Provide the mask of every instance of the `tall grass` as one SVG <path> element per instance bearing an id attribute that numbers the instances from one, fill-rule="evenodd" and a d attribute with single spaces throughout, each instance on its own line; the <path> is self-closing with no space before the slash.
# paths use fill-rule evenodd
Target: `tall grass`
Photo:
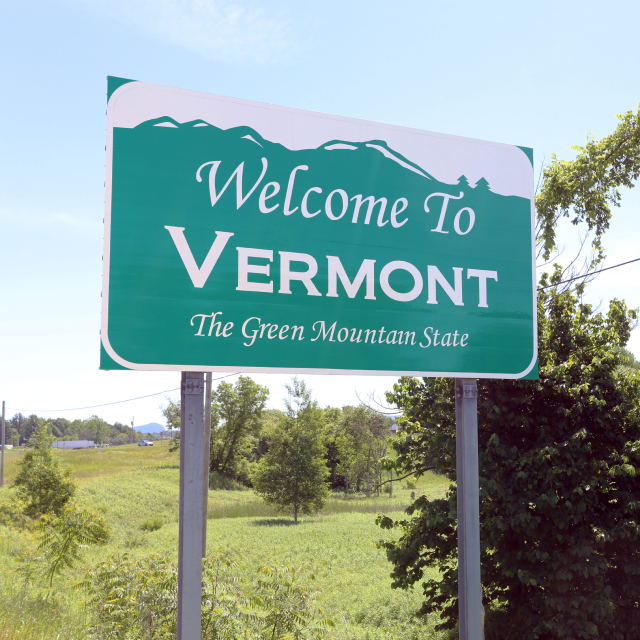
<path id="1" fill-rule="evenodd" d="M 84 638 L 85 621 L 82 608 L 75 610 L 63 599 L 48 597 L 43 593 L 33 595 L 16 592 L 6 591 L 7 585 L 5 581 L 0 602 L 0 640 L 79 640 Z"/>
<path id="2" fill-rule="evenodd" d="M 374 521 L 374 513 L 400 512 L 411 502 L 411 491 L 401 482 L 394 484 L 393 499 L 386 494 L 379 497 L 331 495 L 321 515 L 303 518 L 299 524 L 267 505 L 251 490 L 211 490 L 209 494 L 207 548 L 209 556 L 221 552 L 226 556 L 242 560 L 247 581 L 254 579 L 258 568 L 266 565 L 302 566 L 316 575 L 315 587 L 323 592 L 322 605 L 335 619 L 332 640 L 432 640 L 445 638 L 433 631 L 434 619 L 418 620 L 414 614 L 421 602 L 420 590 L 406 592 L 390 589 L 390 567 L 383 552 L 375 547 L 376 540 L 396 534 L 378 528 Z M 0 640 L 67 640 L 83 638 L 84 594 L 72 588 L 87 570 L 115 554 L 129 553 L 133 557 L 141 557 L 159 551 L 175 561 L 177 557 L 179 481 L 178 455 L 160 447 L 138 448 L 134 445 L 97 451 L 56 452 L 64 466 L 69 466 L 79 485 L 77 501 L 104 514 L 115 534 L 105 547 L 90 547 L 84 554 L 85 564 L 64 576 L 49 597 L 35 589 L 23 594 L 18 572 L 20 554 L 35 550 L 38 542 L 32 532 L 0 524 Z M 449 482 L 440 476 L 426 474 L 418 483 L 415 493 L 434 497 L 443 495 Z M 5 488 L 0 493 L 0 506 L 10 503 L 13 490 Z M 164 524 L 159 528 L 146 525 L 155 520 Z M 13 465 L 19 455 L 11 451 Z"/>

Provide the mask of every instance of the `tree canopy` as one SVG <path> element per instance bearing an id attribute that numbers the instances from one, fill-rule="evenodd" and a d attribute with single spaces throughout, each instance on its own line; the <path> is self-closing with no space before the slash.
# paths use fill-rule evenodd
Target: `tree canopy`
<path id="1" fill-rule="evenodd" d="M 263 422 L 262 416 L 269 393 L 268 388 L 260 385 L 248 376 L 240 376 L 234 385 L 223 381 L 212 393 L 212 421 L 210 470 L 235 479 L 248 480 L 248 462 L 257 459 L 254 452 L 258 444 Z"/>
<path id="2" fill-rule="evenodd" d="M 583 638 L 625 640 L 640 639 L 640 376 L 633 357 L 625 348 L 638 316 L 621 301 L 613 299 L 604 313 L 581 301 L 585 284 L 562 286 L 562 269 L 558 265 L 551 276 L 543 275 L 538 296 L 539 381 L 478 380 L 478 408 L 482 582 L 487 638 L 534 640 Z M 559 218 L 569 216 L 574 224 L 585 223 L 592 234 L 594 257 L 585 264 L 588 269 L 605 257 L 601 239 L 609 224 L 612 207 L 620 203 L 619 186 L 632 187 L 640 172 L 640 112 L 622 115 L 616 132 L 597 143 L 591 137 L 574 161 L 554 161 L 544 172 L 544 184 L 537 201 L 539 255 L 547 260 L 557 248 L 556 227 Z M 377 520 L 384 529 L 397 528 L 400 539 L 380 541 L 393 565 L 393 586 L 406 588 L 422 581 L 425 599 L 422 611 L 441 611 L 445 628 L 453 628 L 457 620 L 457 594 L 456 487 L 452 484 L 446 499 L 430 500 L 421 495 L 407 510 L 407 517 L 396 522 L 383 515 Z M 401 379 L 387 398 L 403 410 L 406 431 L 394 441 L 397 469 L 421 474 L 431 467 L 455 479 L 455 423 L 453 379 Z M 424 578 L 424 568 L 436 565 L 442 579 Z"/>
<path id="3" fill-rule="evenodd" d="M 569 291 L 559 295 L 542 293 L 539 298 L 540 381 L 478 380 L 482 581 L 487 615 L 487 638 L 609 638 L 629 640 L 640 637 L 640 446 L 640 375 L 619 365 L 624 361 L 618 347 L 626 342 L 635 315 L 620 301 L 613 301 L 607 313 L 596 313 Z M 437 565 L 443 578 L 423 581 L 425 611 L 439 610 L 445 614 L 445 627 L 453 628 L 457 619 L 456 487 L 452 485 L 446 499 L 428 501 L 423 495 L 406 511 L 410 517 L 394 523 L 389 517 L 378 518 L 384 528 L 396 527 L 401 533 L 400 540 L 382 542 L 393 565 L 393 586 L 407 587 L 421 580 L 425 566 Z M 438 470 L 455 479 L 455 428 L 453 379 L 418 380 L 405 377 L 388 397 L 406 412 L 407 432 L 394 441 L 400 469 L 422 475 L 428 458 Z"/>
<path id="4" fill-rule="evenodd" d="M 255 467 L 252 477 L 254 488 L 268 503 L 274 505 L 284 512 L 290 512 L 297 523 L 299 513 L 312 514 L 321 510 L 328 495 L 328 483 L 329 470 L 326 465 L 326 429 L 323 411 L 312 398 L 310 392 L 303 381 L 294 378 L 291 385 L 286 386 L 289 393 L 289 398 L 286 403 L 287 411 L 272 434 L 268 452 Z"/>
<path id="5" fill-rule="evenodd" d="M 54 440 L 92 440 L 97 443 L 108 443 L 128 442 L 130 435 L 130 427 L 119 422 L 111 424 L 95 415 L 88 418 L 71 420 L 64 418 L 45 419 L 49 426 L 49 431 Z M 28 444 L 36 432 L 40 423 L 43 419 L 34 414 L 27 416 L 17 412 L 13 417 L 6 419 L 6 442 L 15 446 Z"/>
<path id="6" fill-rule="evenodd" d="M 622 115 L 618 115 L 619 125 L 613 133 L 597 141 L 590 135 L 585 146 L 571 147 L 578 152 L 575 160 L 559 160 L 555 154 L 543 173 L 543 187 L 536 198 L 537 230 L 539 256 L 548 261 L 557 249 L 557 223 L 562 218 L 569 218 L 574 225 L 584 223 L 592 238 L 593 258 L 587 262 L 587 267 L 592 268 L 605 257 L 602 239 L 609 226 L 612 215 L 611 206 L 618 207 L 621 201 L 620 187 L 632 188 L 640 173 L 640 105 L 637 112 L 630 111 Z"/>

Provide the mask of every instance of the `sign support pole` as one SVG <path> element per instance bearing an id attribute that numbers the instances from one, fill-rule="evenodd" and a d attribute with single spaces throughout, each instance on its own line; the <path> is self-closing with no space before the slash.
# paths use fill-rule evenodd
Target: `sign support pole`
<path id="1" fill-rule="evenodd" d="M 208 371 L 205 375 L 204 416 L 203 465 L 203 497 L 202 540 L 202 557 L 206 558 L 207 527 L 208 507 L 209 477 L 210 455 L 211 423 L 211 403 L 212 381 L 212 373 Z"/>
<path id="2" fill-rule="evenodd" d="M 201 640 L 202 547 L 203 499 L 202 495 L 203 459 L 202 449 L 204 434 L 203 406 L 204 384 L 203 374 L 196 372 L 183 372 L 181 388 L 180 464 L 179 544 L 178 577 L 177 640 Z"/>
<path id="3" fill-rule="evenodd" d="M 483 634 L 480 551 L 479 490 L 478 433 L 477 406 L 477 387 L 476 380 L 455 378 L 456 439 L 457 506 L 458 522 L 458 587 L 459 609 L 459 640 L 482 640 Z"/>

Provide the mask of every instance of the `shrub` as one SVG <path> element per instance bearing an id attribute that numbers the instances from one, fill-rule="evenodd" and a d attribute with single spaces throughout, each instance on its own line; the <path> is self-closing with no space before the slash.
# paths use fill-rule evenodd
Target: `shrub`
<path id="1" fill-rule="evenodd" d="M 41 420 L 33 438 L 33 448 L 27 449 L 18 464 L 19 470 L 13 484 L 17 489 L 17 497 L 25 503 L 24 512 L 31 517 L 35 517 L 46 514 L 60 514 L 67 503 L 75 494 L 76 486 L 69 478 L 71 472 L 60 470 L 58 462 L 54 457 L 50 446 L 52 441 L 48 433 L 48 424 Z"/>
<path id="2" fill-rule="evenodd" d="M 159 530 L 164 524 L 164 520 L 159 516 L 154 516 L 145 520 L 141 523 L 140 528 L 144 531 L 150 532 Z"/>
<path id="3" fill-rule="evenodd" d="M 65 507 L 60 516 L 52 518 L 44 516 L 36 527 L 41 537 L 38 549 L 42 551 L 47 562 L 46 575 L 49 579 L 49 588 L 51 588 L 54 575 L 58 574 L 65 568 L 73 568 L 81 558 L 81 550 L 90 544 L 106 543 L 110 537 L 110 530 L 104 517 L 75 507 Z"/>
<path id="4" fill-rule="evenodd" d="M 23 529 L 27 528 L 32 524 L 32 520 L 25 515 L 21 510 L 20 506 L 14 502 L 7 502 L 0 505 L 0 525 Z"/>
<path id="5" fill-rule="evenodd" d="M 214 471 L 209 475 L 209 487 L 213 490 L 235 490 L 239 491 L 243 490 L 247 490 L 247 487 L 234 480 Z"/>
<path id="6" fill-rule="evenodd" d="M 300 569 L 271 567 L 261 569 L 254 584 L 241 583 L 238 576 L 240 565 L 228 559 L 218 556 L 203 560 L 202 619 L 202 638 L 212 640 L 268 640 L 319 640 L 325 637 L 327 629 L 332 623 L 316 604 L 320 593 L 298 583 L 302 575 Z M 177 566 L 158 554 L 134 560 L 126 555 L 113 556 L 87 573 L 91 601 L 95 608 L 93 624 L 90 630 L 91 637 L 109 640 L 136 638 L 147 640 L 167 640 L 175 638 L 177 623 Z"/>

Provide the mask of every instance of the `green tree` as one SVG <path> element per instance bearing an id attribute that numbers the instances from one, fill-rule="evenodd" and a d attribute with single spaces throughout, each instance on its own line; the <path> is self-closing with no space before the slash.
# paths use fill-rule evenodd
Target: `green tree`
<path id="1" fill-rule="evenodd" d="M 172 430 L 173 438 L 169 447 L 169 451 L 172 452 L 179 450 L 180 446 L 180 435 L 181 413 L 180 402 L 174 402 L 169 400 L 168 404 L 161 410 L 165 418 L 167 429 Z"/>
<path id="2" fill-rule="evenodd" d="M 366 406 L 362 405 L 357 407 L 344 407 L 343 409 L 339 435 L 335 439 L 339 459 L 338 470 L 344 476 L 348 491 L 350 485 L 359 490 L 362 485 L 366 487 L 367 495 L 370 495 L 371 486 L 379 487 L 381 474 L 380 458 L 384 456 L 386 452 L 389 433 L 388 429 L 392 420 Z"/>
<path id="3" fill-rule="evenodd" d="M 599 141 L 589 136 L 585 147 L 577 146 L 571 147 L 579 153 L 573 161 L 559 160 L 554 153 L 550 165 L 545 168 L 543 175 L 543 187 L 536 199 L 538 255 L 547 261 L 557 249 L 557 224 L 560 218 L 569 218 L 574 225 L 584 224 L 592 237 L 593 257 L 586 262 L 587 268 L 591 268 L 605 258 L 602 238 L 608 228 L 612 213 L 610 208 L 620 206 L 621 198 L 620 187 L 632 188 L 640 173 L 640 105 L 636 113 L 630 111 L 622 115 L 618 115 L 619 125 L 613 133 Z"/>
<path id="4" fill-rule="evenodd" d="M 51 513 L 59 514 L 65 505 L 75 495 L 76 487 L 74 482 L 70 480 L 70 470 L 61 471 L 51 448 L 52 439 L 49 435 L 47 422 L 40 420 L 35 432 L 31 439 L 31 448 L 27 449 L 18 464 L 18 473 L 13 483 L 17 490 L 17 497 L 25 503 L 24 512 L 33 517 Z"/>
<path id="5" fill-rule="evenodd" d="M 255 458 L 254 452 L 258 445 L 262 423 L 262 416 L 269 393 L 268 388 L 261 386 L 248 376 L 240 376 L 234 385 L 223 381 L 212 393 L 212 422 L 210 470 L 235 479 L 248 480 L 248 471 L 247 462 Z"/>
<path id="6" fill-rule="evenodd" d="M 19 435 L 18 431 L 14 428 L 6 425 L 6 437 L 5 439 L 7 444 L 13 445 L 14 447 L 18 447 Z"/>
<path id="7" fill-rule="evenodd" d="M 122 434 L 129 434 L 129 429 L 126 425 L 116 422 L 112 425 L 95 415 L 85 420 L 77 419 L 73 421 L 63 418 L 56 418 L 52 420 L 46 420 L 51 434 L 54 439 L 63 441 L 89 439 L 99 444 L 118 439 Z M 25 445 L 34 435 L 38 425 L 41 420 L 37 415 L 32 415 L 27 418 L 18 413 L 11 418 L 7 419 L 7 433 L 12 433 L 12 439 L 8 440 L 8 444 L 18 445 L 18 438 Z"/>
<path id="8" fill-rule="evenodd" d="M 506 639 L 589 638 L 640 639 L 640 459 L 640 375 L 623 368 L 620 347 L 627 342 L 636 313 L 627 311 L 623 302 L 613 300 L 607 314 L 595 313 L 572 292 L 557 293 L 541 291 L 538 300 L 540 381 L 478 380 L 482 581 L 487 614 L 487 637 Z M 424 567 L 438 565 L 442 579 L 427 578 L 423 583 L 425 602 L 422 610 L 444 612 L 444 627 L 453 628 L 457 619 L 456 489 L 453 484 L 446 499 L 429 500 L 423 495 L 407 510 L 408 518 L 395 522 L 384 516 L 377 519 L 382 527 L 399 529 L 399 540 L 382 542 L 393 565 L 393 586 L 406 588 L 423 579 Z M 388 397 L 404 410 L 407 431 L 392 443 L 398 454 L 396 469 L 421 475 L 429 458 L 437 469 L 455 478 L 455 429 L 453 379 L 419 380 L 404 378 Z"/>
<path id="9" fill-rule="evenodd" d="M 621 348 L 621 366 L 636 371 L 640 370 L 640 362 L 638 362 L 633 354 L 628 350 L 624 348 Z"/>
<path id="10" fill-rule="evenodd" d="M 84 429 L 87 439 L 93 439 L 97 445 L 102 445 L 107 437 L 108 438 L 111 431 L 111 427 L 107 422 L 95 415 L 94 415 L 84 421 Z"/>
<path id="11" fill-rule="evenodd" d="M 278 427 L 273 433 L 268 453 L 258 463 L 252 476 L 254 488 L 268 504 L 274 505 L 284 512 L 292 513 L 296 523 L 299 513 L 308 514 L 316 513 L 322 509 L 329 492 L 327 484 L 329 473 L 325 460 L 326 427 L 322 410 L 313 399 L 304 381 L 294 378 L 291 385 L 285 385 L 290 397 L 286 402 L 286 414 L 280 421 Z"/>
<path id="12" fill-rule="evenodd" d="M 637 314 L 614 299 L 605 315 L 579 302 L 585 286 L 562 282 L 564 273 L 558 265 L 551 279 L 543 277 L 538 297 L 539 381 L 479 381 L 479 431 L 482 576 L 489 638 L 551 639 L 606 638 L 631 640 L 640 638 L 640 472 L 640 410 L 639 405 L 640 379 L 624 350 Z M 632 187 L 640 172 L 640 114 L 626 113 L 615 132 L 598 143 L 591 137 L 572 162 L 554 160 L 544 171 L 544 185 L 537 199 L 537 237 L 539 256 L 547 261 L 557 249 L 556 224 L 563 216 L 588 227 L 594 257 L 585 261 L 583 273 L 605 257 L 601 240 L 609 224 L 612 206 L 620 203 L 619 186 Z M 425 567 L 437 565 L 443 580 L 422 582 L 426 599 L 422 610 L 444 612 L 444 627 L 453 628 L 457 618 L 456 533 L 456 492 L 453 484 L 446 499 L 430 501 L 422 495 L 406 512 L 409 517 L 395 523 L 385 516 L 377 520 L 385 528 L 397 527 L 402 535 L 398 541 L 380 541 L 393 565 L 393 586 L 406 588 L 422 579 Z M 427 468 L 426 461 L 455 479 L 455 443 L 453 381 L 440 379 L 420 381 L 404 378 L 388 397 L 404 410 L 406 430 L 393 444 L 398 454 L 396 468 L 421 475 Z"/>
<path id="13" fill-rule="evenodd" d="M 358 451 L 356 439 L 352 433 L 346 432 L 341 432 L 335 439 L 335 444 L 337 451 L 337 456 L 339 461 L 337 465 L 337 472 L 345 478 L 345 489 L 347 493 L 349 492 L 358 460 Z"/>
<path id="14" fill-rule="evenodd" d="M 260 385 L 248 376 L 240 376 L 235 384 L 223 382 L 212 391 L 211 408 L 210 471 L 232 479 L 248 482 L 249 478 L 248 464 L 259 457 L 261 449 L 265 449 L 265 443 L 260 440 L 266 401 L 268 397 L 268 388 Z M 180 402 L 169 401 L 163 409 L 167 427 L 173 429 L 180 429 Z M 170 451 L 178 450 L 180 446 L 179 431 L 175 436 L 170 447 Z"/>

